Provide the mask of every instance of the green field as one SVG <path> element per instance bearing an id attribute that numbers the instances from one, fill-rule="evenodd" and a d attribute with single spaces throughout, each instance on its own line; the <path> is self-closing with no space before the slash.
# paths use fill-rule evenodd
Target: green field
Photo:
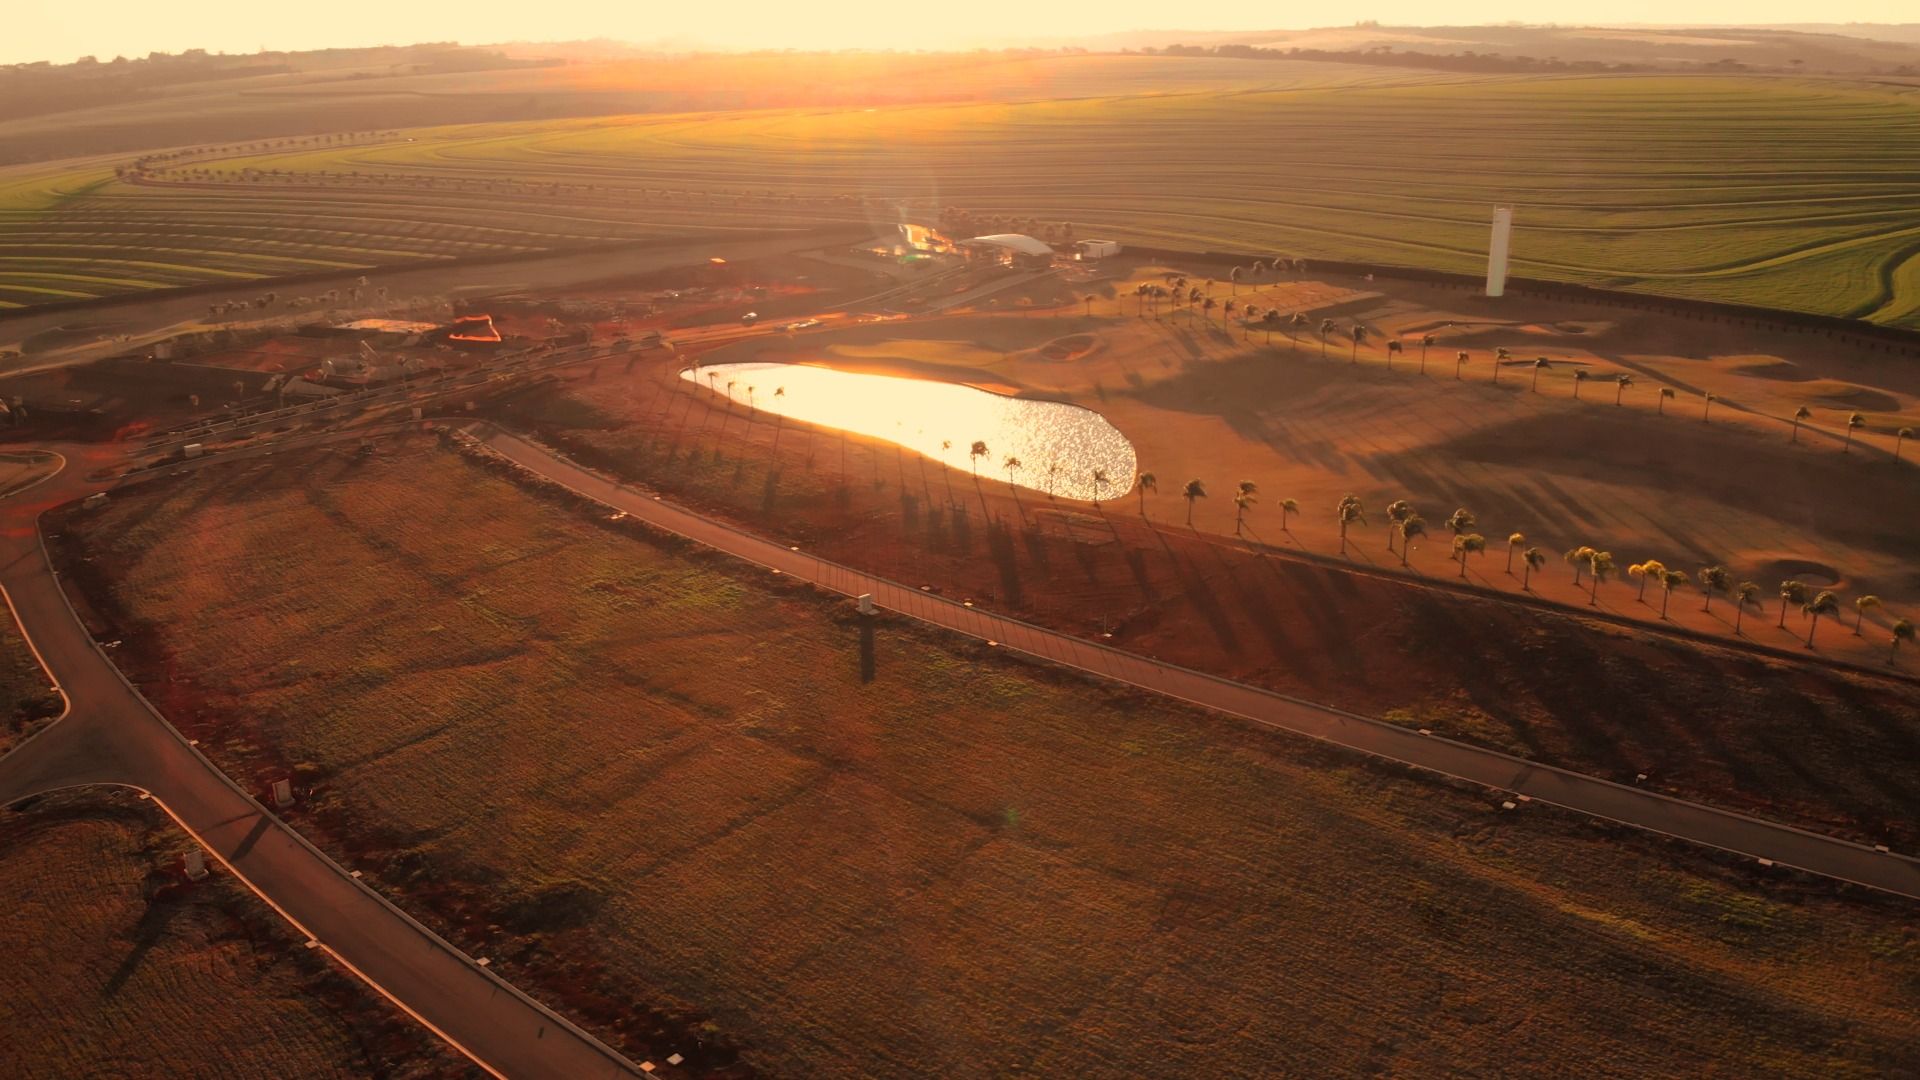
<path id="1" fill-rule="evenodd" d="M 216 189 L 49 181 L 64 197 L 0 187 L 1 304 L 132 287 L 88 278 L 165 283 L 217 272 L 264 275 L 330 266 L 509 252 L 638 236 L 857 218 L 892 221 L 900 204 L 925 217 L 949 205 L 986 215 L 1073 221 L 1079 236 L 1103 234 L 1138 243 L 1379 261 L 1471 272 L 1482 268 L 1488 212 L 1499 203 L 1517 207 L 1516 273 L 1920 326 L 1920 92 L 1912 87 L 1801 79 L 1721 76 L 1470 77 L 1308 68 L 1292 76 L 1276 61 L 1261 84 L 1156 94 L 1115 75 L 1104 94 L 1034 101 L 654 115 L 422 129 L 381 145 L 247 148 L 192 163 Z M 282 172 L 243 181 L 245 168 Z"/>
<path id="2" fill-rule="evenodd" d="M 1504 816 L 1490 797 L 1396 774 L 1297 741 L 1001 658 L 992 651 L 888 621 L 877 632 L 877 681 L 858 678 L 858 627 L 841 605 L 735 566 L 613 533 L 419 441 L 367 459 L 336 451 L 223 468 L 136 490 L 65 528 L 91 562 L 136 674 L 229 770 L 295 767 L 312 780 L 316 839 L 519 982 L 617 1037 L 642 1009 L 680 1017 L 770 1075 L 1112 1077 L 1481 1073 L 1563 1076 L 1570 1061 L 1619 1075 L 1863 1076 L 1901 1067 L 1920 997 L 1920 946 L 1904 905 L 1714 864 L 1704 856 L 1535 809 Z"/>

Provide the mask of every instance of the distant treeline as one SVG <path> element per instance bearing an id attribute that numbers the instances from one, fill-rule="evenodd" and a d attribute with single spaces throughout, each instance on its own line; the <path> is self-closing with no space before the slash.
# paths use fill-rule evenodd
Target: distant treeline
<path id="1" fill-rule="evenodd" d="M 1236 58 L 1243 59 L 1312 61 L 1474 72 L 1628 72 L 1657 70 L 1645 65 L 1578 61 L 1466 51 L 1458 54 L 1435 54 L 1412 51 L 1398 51 L 1384 46 L 1366 50 L 1342 51 L 1297 48 L 1279 49 L 1237 44 L 1198 46 L 1175 44 L 1160 49 L 1148 48 L 1139 51 L 1149 55 Z"/>

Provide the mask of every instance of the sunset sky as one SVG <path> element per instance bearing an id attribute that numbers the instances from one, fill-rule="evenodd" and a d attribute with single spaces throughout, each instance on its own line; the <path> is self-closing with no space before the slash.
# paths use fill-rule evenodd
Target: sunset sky
<path id="1" fill-rule="evenodd" d="M 1233 0 L 1182 8 L 1148 0 L 977 0 L 961 5 L 845 0 L 808 4 L 746 0 L 718 7 L 555 0 L 537 3 L 453 0 L 341 0 L 323 5 L 264 5 L 233 0 L 190 0 L 183 4 L 159 4 L 146 0 L 96 0 L 83 6 L 49 0 L 14 0 L 0 42 L 0 63 L 173 52 L 196 47 L 224 53 L 455 40 L 466 44 L 606 38 L 684 48 L 962 48 L 1023 38 L 1052 38 L 1131 30 L 1298 29 L 1368 19 L 1396 25 L 1466 25 L 1502 22 L 1724 24 L 1915 21 L 1920 16 L 1907 0 L 1840 0 L 1816 5 L 1780 0 L 1613 0 L 1605 4 L 1559 0 L 1472 0 L 1441 6 L 1407 0 L 1359 0 L 1334 14 L 1325 7 Z"/>

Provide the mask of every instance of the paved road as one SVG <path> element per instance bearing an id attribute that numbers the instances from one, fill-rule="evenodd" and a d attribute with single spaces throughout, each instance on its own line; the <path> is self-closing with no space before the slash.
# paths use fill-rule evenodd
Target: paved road
<path id="1" fill-rule="evenodd" d="M 1920 860 L 1555 768 L 1302 701 L 1128 653 L 973 608 L 817 558 L 682 509 L 594 473 L 543 447 L 484 424 L 469 429 L 493 450 L 548 479 L 655 526 L 754 563 L 849 596 L 870 592 L 882 607 L 1013 650 L 1235 716 L 1626 825 L 1910 897 L 1920 898 Z"/>
<path id="2" fill-rule="evenodd" d="M 0 760 L 0 807 L 44 791 L 85 784 L 120 784 L 148 792 L 168 813 L 290 922 L 377 990 L 496 1076 L 565 1080 L 643 1075 L 631 1062 L 498 978 L 366 887 L 249 796 L 190 745 L 129 685 L 75 617 L 46 559 L 35 522 L 36 510 L 98 488 L 84 481 L 85 455 L 100 448 L 70 447 L 68 472 L 8 503 L 0 538 L 0 587 L 37 653 L 68 699 L 67 714 Z"/>

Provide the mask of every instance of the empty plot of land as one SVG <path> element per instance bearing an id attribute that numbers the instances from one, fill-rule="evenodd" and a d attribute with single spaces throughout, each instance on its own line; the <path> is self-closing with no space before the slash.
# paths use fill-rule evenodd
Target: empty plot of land
<path id="1" fill-rule="evenodd" d="M 1906 1054 L 1920 946 L 1900 906 L 1710 866 L 1685 853 L 1370 768 L 1276 736 L 1029 667 L 892 622 L 876 628 L 873 683 L 860 680 L 861 626 L 838 607 L 733 567 L 609 532 L 449 454 L 418 445 L 370 460 L 329 453 L 226 468 L 130 493 L 64 527 L 95 559 L 81 582 L 127 639 L 128 658 L 157 700 L 233 770 L 295 769 L 314 784 L 313 819 L 324 842 L 521 978 L 572 995 L 697 1018 L 766 1072 L 844 1076 L 1250 1074 L 1455 1069 L 1549 1076 L 1575 1060 L 1624 1074 L 1708 1070 L 1787 1075 L 1895 1068 Z"/>
<path id="2" fill-rule="evenodd" d="M 55 795 L 0 815 L 0 899 L 7 913 L 0 936 L 0 1055 L 10 1076 L 67 1078 L 198 1075 L 344 1077 L 373 1075 L 413 1077 L 470 1075 L 399 1014 L 365 1000 L 362 989 L 304 950 L 261 902 L 218 871 L 199 883 L 185 883 L 179 861 L 192 842 L 128 792 Z"/>

